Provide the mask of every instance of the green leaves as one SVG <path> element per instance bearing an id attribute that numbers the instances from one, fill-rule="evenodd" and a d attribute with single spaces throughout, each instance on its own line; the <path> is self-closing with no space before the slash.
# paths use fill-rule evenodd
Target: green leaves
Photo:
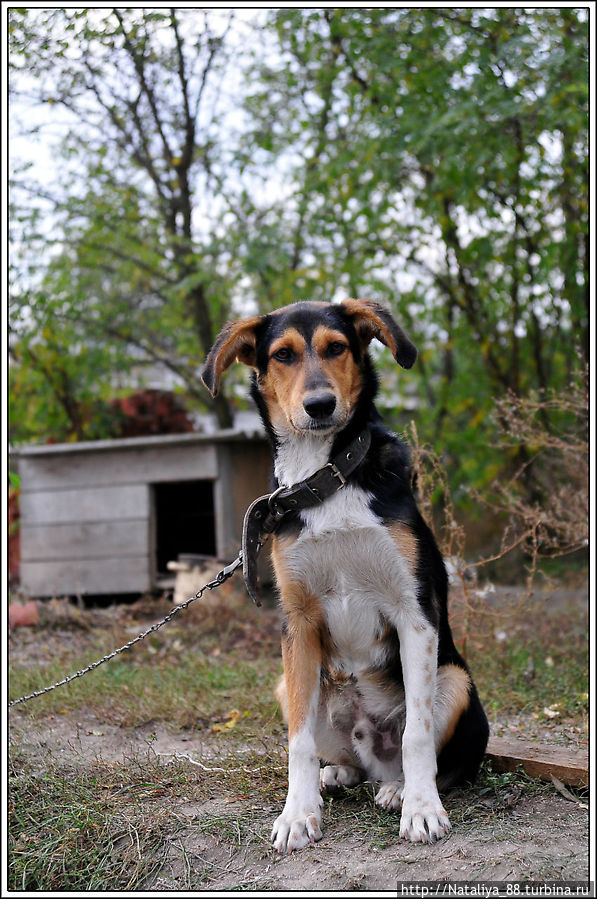
<path id="1" fill-rule="evenodd" d="M 296 192 L 278 225 L 278 246 L 295 245 L 293 272 L 304 271 L 303 259 L 319 274 L 319 284 L 338 293 L 372 292 L 389 302 L 424 351 L 419 369 L 420 393 L 432 400 L 419 411 L 430 436 L 446 443 L 453 464 L 469 483 L 484 481 L 483 468 L 492 469 L 489 412 L 494 397 L 509 389 L 518 392 L 560 384 L 575 361 L 574 337 L 586 347 L 587 319 L 584 289 L 589 271 L 581 234 L 586 234 L 587 82 L 587 24 L 582 11 L 390 9 L 359 10 L 279 10 L 271 17 L 282 52 L 267 70 L 267 91 L 255 90 L 250 111 L 260 122 L 276 122 L 276 139 L 267 146 L 280 159 L 291 159 Z M 281 251 L 277 269 L 282 279 L 287 255 Z"/>
<path id="2" fill-rule="evenodd" d="M 297 299 L 373 295 L 390 305 L 422 351 L 416 368 L 398 382 L 393 367 L 382 373 L 389 413 L 402 425 L 398 407 L 407 392 L 419 398 L 422 437 L 444 445 L 456 479 L 480 484 L 495 465 L 489 411 L 496 396 L 563 385 L 579 354 L 588 355 L 587 16 L 582 9 L 426 8 L 273 9 L 263 34 L 247 21 L 227 32 L 222 17 L 193 10 L 10 10 L 12 91 L 26 87 L 74 122 L 60 149 L 58 187 L 33 185 L 30 171 L 20 171 L 14 227 L 19 239 L 15 283 L 25 286 L 14 298 L 11 319 L 23 377 L 34 351 L 40 366 L 26 392 L 29 398 L 39 390 L 48 408 L 65 415 L 50 397 L 41 345 L 56 356 L 57 370 L 79 359 L 79 371 L 64 371 L 77 396 L 108 391 L 114 368 L 123 376 L 156 363 L 201 403 L 198 364 L 223 321 L 233 314 L 266 310 Z M 222 74 L 235 56 L 234 95 Z M 52 209 L 52 235 L 44 234 L 43 202 Z M 224 400 L 219 422 L 231 420 Z M 83 366 L 94 365 L 86 386 Z M 35 431 L 41 435 L 41 403 Z"/>

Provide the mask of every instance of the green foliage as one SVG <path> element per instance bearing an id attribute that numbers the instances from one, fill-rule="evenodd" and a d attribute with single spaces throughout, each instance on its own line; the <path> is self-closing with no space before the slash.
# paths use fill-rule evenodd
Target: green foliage
<path id="1" fill-rule="evenodd" d="M 217 117 L 205 118 L 213 102 L 212 80 L 219 71 L 223 43 L 205 18 L 203 29 L 197 30 L 197 16 L 181 11 L 156 12 L 151 10 L 54 10 L 14 13 L 11 30 L 14 91 L 24 90 L 29 83 L 43 108 L 61 107 L 78 126 L 68 129 L 59 149 L 67 177 L 42 192 L 53 217 L 55 234 L 45 237 L 46 255 L 32 259 L 28 225 L 40 212 L 24 200 L 40 190 L 23 171 L 16 180 L 17 195 L 24 203 L 14 216 L 19 276 L 28 265 L 28 277 L 35 280 L 34 296 L 16 297 L 14 303 L 23 314 L 12 317 L 15 343 L 27 335 L 31 301 L 58 328 L 76 332 L 84 344 L 105 350 L 113 371 L 125 371 L 154 364 L 173 373 L 191 396 L 206 401 L 198 376 L 198 357 L 206 353 L 231 304 L 231 289 L 239 273 L 222 261 L 223 249 L 215 231 L 215 216 L 205 231 L 197 222 L 199 202 L 213 195 L 216 174 L 210 158 Z M 225 398 L 215 405 L 222 425 L 231 423 Z M 206 194 L 200 198 L 192 188 L 199 180 Z M 46 249 L 56 243 L 61 249 L 50 257 Z M 56 407 L 55 389 L 44 397 Z M 103 368 L 100 360 L 96 378 L 101 383 Z M 61 347 L 77 356 L 67 341 Z M 30 354 L 24 365 L 35 365 Z M 113 355 L 126 362 L 119 367 Z"/>
<path id="2" fill-rule="evenodd" d="M 373 293 L 388 301 L 422 349 L 419 367 L 422 434 L 446 451 L 455 479 L 482 486 L 500 458 L 487 447 L 496 439 L 489 413 L 495 397 L 508 390 L 521 395 L 530 389 L 563 388 L 579 357 L 588 354 L 587 135 L 587 23 L 584 11 L 499 9 L 459 10 L 277 10 L 270 19 L 283 52 L 264 72 L 251 101 L 255 144 L 272 159 L 296 159 L 293 171 L 299 186 L 279 227 L 281 234 L 302 231 L 299 257 L 311 257 L 311 269 L 326 272 L 334 292 Z"/>
<path id="3" fill-rule="evenodd" d="M 588 633 L 564 632 L 561 622 L 542 614 L 540 625 L 524 634 L 509 634 L 502 644 L 497 643 L 491 653 L 472 650 L 470 662 L 482 671 L 485 703 L 494 721 L 515 711 L 530 714 L 540 721 L 550 720 L 543 709 L 555 707 L 556 717 L 565 720 L 586 720 L 588 713 L 587 673 L 588 669 Z M 563 640 L 560 646 L 555 638 L 556 630 Z M 483 655 L 483 660 L 476 659 L 477 655 Z"/>
<path id="4" fill-rule="evenodd" d="M 40 323 L 31 317 L 28 329 L 10 346 L 13 360 L 9 397 L 9 436 L 13 445 L 28 441 L 62 441 L 96 439 L 110 435 L 113 418 L 104 400 L 114 391 L 112 374 L 119 362 L 117 347 L 88 344 L 70 328 L 62 326 L 57 320 L 51 325 Z M 48 303 L 43 313 L 51 314 L 52 304 Z M 36 310 L 32 304 L 29 309 L 33 317 Z"/>
<path id="5" fill-rule="evenodd" d="M 588 355 L 588 202 L 587 187 L 588 25 L 586 9 L 535 9 L 493 8 L 272 9 L 259 36 L 246 21 L 231 24 L 219 12 L 190 10 L 10 10 L 11 90 L 35 94 L 49 121 L 57 108 L 74 124 L 60 145 L 61 187 L 35 187 L 26 168 L 15 173 L 16 284 L 26 285 L 13 296 L 14 416 L 21 439 L 42 435 L 46 426 L 80 435 L 65 410 L 63 382 L 82 405 L 107 391 L 111 377 L 154 364 L 171 371 L 193 403 L 208 402 L 198 377 L 199 364 L 224 320 L 233 314 L 267 310 L 294 300 L 373 296 L 389 305 L 420 347 L 418 366 L 405 376 L 382 353 L 382 406 L 397 428 L 406 424 L 402 408 L 415 405 L 420 434 L 441 452 L 464 502 L 468 486 L 484 487 L 510 458 L 494 447 L 498 434 L 492 410 L 496 396 L 563 390 Z M 231 401 L 217 399 L 219 424 L 230 423 Z M 239 88 L 233 96 L 219 93 L 232 73 Z M 227 380 L 229 396 L 237 393 L 233 373 Z M 53 217 L 52 237 L 47 234 L 47 209 Z M 56 372 L 43 353 L 60 361 Z"/>

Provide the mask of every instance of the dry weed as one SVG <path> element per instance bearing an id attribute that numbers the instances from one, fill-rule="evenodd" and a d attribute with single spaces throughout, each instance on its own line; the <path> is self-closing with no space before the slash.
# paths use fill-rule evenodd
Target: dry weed
<path id="1" fill-rule="evenodd" d="M 588 379 L 586 371 L 575 376 L 566 394 L 529 395 L 523 398 L 510 394 L 496 401 L 495 418 L 499 428 L 499 448 L 519 460 L 512 474 L 495 479 L 485 494 L 475 493 L 475 501 L 506 521 L 498 548 L 490 556 L 466 562 L 467 536 L 464 526 L 458 521 L 446 471 L 437 453 L 420 442 L 415 424 L 411 422 L 409 432 L 412 460 L 412 480 L 422 514 L 435 531 L 446 562 L 452 590 L 451 615 L 454 628 L 464 648 L 471 637 L 482 639 L 494 634 L 510 619 L 518 618 L 522 609 L 528 612 L 533 596 L 541 559 L 566 555 L 588 547 Z M 495 603 L 496 585 L 482 580 L 490 564 L 503 560 L 516 550 L 521 551 L 527 559 L 525 585 L 514 601 Z M 440 494 L 442 499 L 439 515 L 434 497 Z"/>

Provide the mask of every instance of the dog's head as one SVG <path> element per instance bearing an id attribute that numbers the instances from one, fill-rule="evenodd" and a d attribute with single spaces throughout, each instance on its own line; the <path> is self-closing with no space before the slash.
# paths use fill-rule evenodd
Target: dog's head
<path id="1" fill-rule="evenodd" d="M 293 304 L 269 314 L 238 320 L 227 325 L 219 335 L 207 358 L 201 378 L 213 397 L 218 393 L 221 375 L 235 360 L 248 365 L 256 372 L 257 388 L 266 405 L 271 426 L 277 431 L 334 433 L 345 425 L 355 408 L 362 386 L 366 349 L 374 338 L 389 347 L 397 362 L 405 368 L 411 368 L 416 358 L 416 349 L 400 327 L 383 307 L 370 300 L 345 300 L 339 304 L 307 302 Z"/>

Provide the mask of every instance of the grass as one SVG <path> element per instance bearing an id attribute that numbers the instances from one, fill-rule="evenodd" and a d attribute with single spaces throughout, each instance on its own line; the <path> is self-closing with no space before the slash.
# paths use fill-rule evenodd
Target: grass
<path id="1" fill-rule="evenodd" d="M 266 659 L 251 663 L 233 655 L 224 664 L 196 658 L 191 649 L 178 653 L 175 664 L 165 661 L 152 664 L 146 653 L 140 652 L 134 660 L 115 660 L 69 685 L 37 699 L 26 707 L 26 714 L 31 717 L 89 707 L 100 709 L 107 719 L 123 726 L 138 726 L 150 720 L 167 720 L 180 728 L 200 728 L 205 725 L 225 722 L 234 708 L 238 711 L 237 733 L 250 729 L 254 722 L 274 721 L 275 706 L 272 696 L 272 685 L 279 672 L 279 661 L 268 665 Z M 11 675 L 11 691 L 19 695 L 28 693 L 58 679 L 61 673 L 57 666 L 52 665 Z M 72 659 L 74 671 L 83 666 L 86 658 L 81 655 Z"/>
<path id="2" fill-rule="evenodd" d="M 203 617 L 189 615 L 188 620 L 173 622 L 167 631 L 151 637 L 85 676 L 21 706 L 20 713 L 30 718 L 94 707 L 111 722 L 127 727 L 138 726 L 152 720 L 166 720 L 177 727 L 198 730 L 226 724 L 235 709 L 235 735 L 246 736 L 256 727 L 281 728 L 273 695 L 273 685 L 281 670 L 278 634 L 263 634 L 262 645 L 254 658 L 247 658 L 247 651 L 236 646 L 255 628 L 255 617 L 232 615 L 229 606 L 222 606 Z M 110 627 L 101 632 L 95 631 L 92 639 L 78 640 L 81 648 L 65 657 L 63 653 L 44 664 L 12 665 L 10 672 L 10 698 L 28 694 L 60 679 L 67 673 L 73 673 L 130 639 L 128 630 Z M 145 627 L 139 622 L 139 632 Z"/>
<path id="3" fill-rule="evenodd" d="M 21 714 L 31 718 L 89 707 L 96 708 L 111 722 L 131 728 L 155 719 L 196 731 L 221 725 L 224 732 L 234 712 L 234 734 L 243 737 L 264 731 L 281 733 L 282 728 L 272 690 L 281 670 L 278 630 L 251 607 L 237 609 L 225 604 L 205 614 L 188 610 L 186 620 L 181 619 L 84 677 L 20 707 Z M 558 704 L 559 718 L 586 722 L 588 703 L 588 624 L 567 612 L 549 617 L 537 606 L 518 618 L 496 618 L 497 625 L 488 629 L 487 618 L 493 610 L 481 610 L 483 639 L 474 639 L 475 621 L 468 622 L 473 636 L 466 641 L 466 655 L 487 711 L 498 718 L 514 714 L 543 714 L 543 709 Z M 10 698 L 35 691 L 86 665 L 130 638 L 130 622 L 127 630 L 111 627 L 85 635 L 80 651 L 61 652 L 44 664 L 12 665 L 10 672 Z"/>
<path id="4" fill-rule="evenodd" d="M 587 614 L 566 607 L 557 613 L 547 614 L 540 602 L 536 602 L 510 615 L 495 616 L 491 627 L 487 626 L 492 614 L 491 608 L 482 610 L 484 634 L 482 639 L 467 641 L 467 658 L 490 720 L 495 722 L 517 715 L 527 715 L 547 724 L 546 708 L 556 712 L 553 720 L 560 724 L 570 723 L 584 732 L 588 726 L 588 696 L 589 640 Z M 474 632 L 474 620 L 470 627 Z"/>
<path id="5" fill-rule="evenodd" d="M 284 800 L 286 787 L 284 726 L 271 694 L 281 668 L 277 624 L 272 615 L 225 603 L 210 611 L 188 609 L 188 614 L 151 639 L 64 688 L 16 708 L 11 714 L 12 734 L 9 783 L 9 888 L 24 891 L 81 890 L 206 889 L 226 878 L 226 890 L 268 889 L 268 873 L 258 878 L 233 873 L 245 870 L 246 853 L 269 857 L 269 829 Z M 511 622 L 502 641 L 468 641 L 468 657 L 481 695 L 493 721 L 516 715 L 543 715 L 543 708 L 559 702 L 557 722 L 583 729 L 587 713 L 587 653 L 582 622 L 562 616 L 552 620 L 545 616 Z M 77 631 L 66 610 L 57 633 L 48 619 L 38 631 L 14 633 L 10 696 L 24 695 L 81 667 L 130 638 L 133 626 L 141 631 L 163 611 L 152 605 L 138 621 L 134 609 L 119 610 Z M 84 712 L 127 729 L 153 722 L 193 735 L 192 758 L 160 759 L 148 743 L 146 751 L 115 764 L 49 753 L 43 758 L 27 750 L 30 729 L 63 712 L 71 719 Z M 497 833 L 520 796 L 553 794 L 553 789 L 518 774 L 496 774 L 485 764 L 474 788 L 453 793 L 446 799 L 452 823 L 461 832 L 472 831 L 480 820 L 495 822 Z M 370 786 L 363 785 L 326 801 L 325 817 L 328 839 L 349 834 L 365 847 L 383 849 L 398 842 L 399 816 L 375 806 Z M 218 755 L 198 757 L 196 746 L 208 743 Z M 51 645 L 50 636 L 57 637 L 43 664 L 39 660 L 41 646 Z"/>
<path id="6" fill-rule="evenodd" d="M 51 762 L 41 770 L 16 748 L 10 770 L 9 839 L 9 888 L 29 892 L 40 890 L 141 890 L 165 870 L 175 870 L 179 889 L 205 889 L 224 868 L 223 855 L 217 848 L 226 845 L 228 862 L 232 851 L 270 853 L 268 836 L 273 814 L 283 800 L 286 775 L 260 777 L 265 758 L 256 752 L 244 759 L 244 766 L 258 770 L 249 780 L 234 757 L 228 758 L 226 774 L 197 771 L 182 758 L 165 763 L 150 751 L 118 765 L 98 764 L 91 769 Z M 491 817 L 497 827 L 510 819 L 512 796 L 548 794 L 552 789 L 518 774 L 495 774 L 485 765 L 474 788 L 454 792 L 446 799 L 452 822 L 462 832 L 474 829 L 480 817 Z M 399 816 L 374 805 L 372 788 L 363 784 L 339 797 L 327 798 L 324 813 L 328 839 L 348 833 L 370 848 L 381 849 L 399 845 Z M 192 795 L 195 805 L 216 795 L 221 799 L 217 811 L 200 811 L 186 820 L 179 811 Z M 243 800 L 265 795 L 273 806 L 257 809 Z M 230 887 L 243 890 L 258 888 L 249 880 Z M 265 759 L 265 764 L 281 763 L 281 754 Z"/>
<path id="7" fill-rule="evenodd" d="M 9 778 L 11 796 L 9 806 L 9 884 L 12 889 L 26 891 L 47 890 L 123 890 L 142 887 L 162 866 L 168 850 L 163 835 L 163 814 L 156 808 L 151 816 L 144 809 L 140 799 L 153 794 L 162 798 L 172 794 L 173 785 L 162 778 L 157 782 L 147 778 L 151 773 L 148 765 L 121 766 L 117 772 L 106 769 L 84 771 L 52 764 L 41 772 L 34 770 L 26 760 L 18 760 L 18 768 L 13 761 Z M 168 833 L 172 834 L 176 822 L 169 821 Z"/>
<path id="8" fill-rule="evenodd" d="M 239 812 L 238 804 L 268 787 L 269 798 L 282 803 L 286 776 L 277 770 L 282 756 L 265 756 L 257 751 L 244 755 L 241 768 L 237 756 L 229 755 L 218 759 L 218 770 L 200 770 L 181 757 L 165 762 L 150 749 L 118 764 L 97 762 L 91 766 L 61 763 L 55 756 L 42 765 L 13 743 L 9 775 L 9 886 L 16 890 L 116 890 L 141 889 L 174 859 L 188 869 L 190 889 L 209 879 L 213 863 L 187 847 L 198 833 L 208 834 L 214 841 L 241 847 L 263 841 L 255 827 L 255 813 L 249 809 Z M 188 802 L 199 804 L 216 796 L 227 810 L 184 817 L 179 811 Z"/>

